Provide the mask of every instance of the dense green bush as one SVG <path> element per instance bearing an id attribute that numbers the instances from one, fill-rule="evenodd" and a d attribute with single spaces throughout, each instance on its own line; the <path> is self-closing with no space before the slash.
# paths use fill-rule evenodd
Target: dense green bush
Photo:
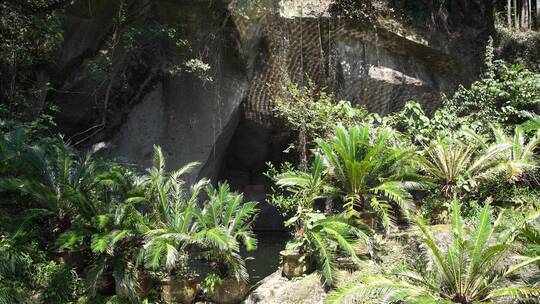
<path id="1" fill-rule="evenodd" d="M 523 123 L 528 119 L 530 113 L 540 113 L 540 75 L 530 71 L 519 65 L 510 66 L 499 60 L 493 60 L 493 47 L 489 45 L 486 54 L 486 68 L 481 79 L 475 82 L 468 89 L 462 86 L 450 97 L 446 99 L 444 103 L 446 108 L 457 116 L 464 118 L 467 126 L 476 130 L 487 131 L 490 125 L 499 124 L 506 126 L 511 126 Z"/>

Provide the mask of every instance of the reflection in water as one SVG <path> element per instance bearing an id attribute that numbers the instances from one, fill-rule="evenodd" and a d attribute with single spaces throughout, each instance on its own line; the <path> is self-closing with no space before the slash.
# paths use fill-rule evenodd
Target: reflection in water
<path id="1" fill-rule="evenodd" d="M 247 258 L 246 264 L 248 272 L 250 276 L 250 281 L 254 284 L 258 282 L 274 272 L 279 268 L 280 258 L 279 252 L 284 249 L 286 243 L 289 238 L 289 234 L 285 232 L 257 232 L 258 246 L 257 250 L 250 252 L 242 251 L 242 256 Z"/>

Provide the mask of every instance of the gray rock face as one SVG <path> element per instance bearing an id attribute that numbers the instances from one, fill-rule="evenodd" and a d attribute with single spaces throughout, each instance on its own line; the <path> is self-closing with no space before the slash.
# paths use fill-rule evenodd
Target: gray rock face
<path id="1" fill-rule="evenodd" d="M 287 143 L 287 136 L 278 135 L 284 131 L 272 115 L 273 97 L 289 80 L 305 84 L 308 78 L 334 92 L 339 97 L 365 106 L 370 110 L 384 114 L 397 110 L 409 99 L 416 99 L 430 110 L 439 104 L 440 92 L 451 92 L 458 84 L 469 81 L 477 74 L 479 58 L 489 21 L 479 12 L 473 24 L 464 24 L 451 32 L 440 30 L 425 32 L 404 25 L 395 20 L 379 20 L 376 25 L 368 25 L 331 16 L 327 0 L 301 1 L 283 1 L 271 10 L 257 9 L 253 6 L 239 7 L 244 1 L 141 1 L 141 22 L 151 23 L 157 19 L 165 23 L 183 22 L 194 57 L 201 58 L 211 66 L 212 82 L 204 82 L 191 75 L 152 77 L 152 68 L 133 72 L 141 85 L 135 84 L 130 94 L 118 98 L 119 102 L 111 108 L 107 126 L 87 144 L 103 141 L 110 143 L 110 154 L 143 167 L 150 166 L 153 145 L 162 145 L 169 169 L 175 169 L 195 160 L 202 164 L 192 177 L 229 178 L 234 175 L 244 177 L 234 188 L 241 190 L 247 186 L 260 186 L 265 184 L 262 174 L 266 161 L 278 159 L 279 149 Z M 65 91 L 90 91 L 97 85 L 85 78 L 83 70 L 77 71 L 76 64 L 84 65 L 84 58 L 98 51 L 115 15 L 115 1 L 95 0 L 90 13 L 79 7 L 70 10 L 66 25 L 66 40 L 62 56 L 61 69 L 68 70 L 61 88 Z M 59 125 L 68 135 L 80 133 L 97 122 L 96 95 L 73 93 L 57 93 L 60 106 Z M 235 172 L 223 172 L 224 159 L 233 159 Z M 275 218 L 275 214 L 269 211 L 267 217 Z M 473 0 L 470 5 L 478 5 L 479 1 Z M 298 7 L 306 2 L 307 8 Z"/>
<path id="2" fill-rule="evenodd" d="M 446 76 L 462 74 L 465 79 L 472 77 L 466 71 L 458 72 L 460 63 L 456 61 L 453 68 L 443 72 L 436 66 L 439 60 L 450 62 L 454 61 L 450 56 L 439 51 L 425 46 L 420 43 L 389 32 L 385 35 L 369 32 L 363 32 L 357 35 L 358 40 L 352 40 L 345 37 L 338 39 L 336 48 L 342 80 L 338 94 L 340 98 L 354 101 L 358 104 L 364 105 L 369 111 L 385 114 L 400 110 L 403 104 L 408 100 L 417 100 L 430 110 L 438 106 L 441 92 L 450 92 L 458 85 L 457 78 Z M 430 59 L 430 55 L 439 59 Z"/>
<path id="3" fill-rule="evenodd" d="M 248 296 L 244 303 L 247 304 L 253 304 L 257 303 L 264 304 L 313 304 L 322 303 L 326 294 L 324 290 L 319 277 L 315 274 L 308 275 L 308 276 L 292 280 L 282 277 L 280 271 L 277 271 L 260 282 L 258 287 Z"/>

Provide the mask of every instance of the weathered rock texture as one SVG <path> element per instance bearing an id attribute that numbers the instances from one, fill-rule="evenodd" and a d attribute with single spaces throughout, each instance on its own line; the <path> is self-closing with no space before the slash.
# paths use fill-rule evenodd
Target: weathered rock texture
<path id="1" fill-rule="evenodd" d="M 478 74 L 481 52 L 492 24 L 491 12 L 482 0 L 454 1 L 457 5 L 446 25 L 433 16 L 435 27 L 414 27 L 387 16 L 371 22 L 339 17 L 330 12 L 330 0 L 292 1 L 223 1 L 181 0 L 131 1 L 136 23 L 150 26 L 156 22 L 167 24 L 181 22 L 191 46 L 189 57 L 200 58 L 211 66 L 212 82 L 204 82 L 190 74 L 168 76 L 158 73 L 160 44 L 151 44 L 152 49 L 137 62 L 121 51 L 114 55 L 114 71 L 128 71 L 126 79 L 118 79 L 111 89 L 103 85 L 103 79 L 88 79 L 89 61 L 99 53 L 112 29 L 119 2 L 102 0 L 76 1 L 66 19 L 66 40 L 54 81 L 60 89 L 53 93 L 60 104 L 59 126 L 73 142 L 82 146 L 106 141 L 109 154 L 146 168 L 151 162 L 153 144 L 161 145 L 167 158 L 168 169 L 174 169 L 194 160 L 202 163 L 192 177 L 206 176 L 231 180 L 237 190 L 254 189 L 253 197 L 261 197 L 266 182 L 262 174 L 267 160 L 279 161 L 282 149 L 287 146 L 288 134 L 272 116 L 273 98 L 289 80 L 306 85 L 308 78 L 339 96 L 383 114 L 398 110 L 405 101 L 414 98 L 431 110 L 439 104 L 440 92 L 450 92 L 460 83 L 466 83 Z M 186 57 L 172 55 L 168 60 L 182 62 Z M 106 109 L 101 106 L 108 90 L 110 94 Z M 277 217 L 271 209 L 260 217 Z M 412 1 L 391 1 L 409 5 Z M 261 7 L 261 2 L 271 4 Z"/>
<path id="2" fill-rule="evenodd" d="M 241 63 L 230 32 L 234 30 L 222 24 L 223 20 L 207 18 L 208 3 L 200 3 L 178 4 L 174 2 L 161 1 L 158 7 L 158 14 L 165 23 L 170 23 L 190 17 L 186 32 L 192 33 L 189 38 L 192 49 L 206 53 L 203 59 L 211 65 L 213 81 L 205 82 L 188 74 L 175 77 L 165 77 L 143 98 L 142 102 L 131 110 L 126 121 L 112 138 L 112 154 L 145 166 L 151 165 L 153 145 L 158 144 L 162 147 L 170 168 L 176 168 L 190 162 L 197 161 L 201 163 L 196 175 L 200 175 L 215 178 L 225 150 L 236 128 L 240 113 L 239 108 L 248 86 L 248 81 Z"/>
<path id="3" fill-rule="evenodd" d="M 265 304 L 303 304 L 301 303 L 312 304 L 322 303 L 326 293 L 321 283 L 320 277 L 315 274 L 293 280 L 289 280 L 281 276 L 281 272 L 277 271 L 260 282 L 258 287 L 249 295 L 245 301 L 246 304 L 252 304 L 256 303 Z"/>

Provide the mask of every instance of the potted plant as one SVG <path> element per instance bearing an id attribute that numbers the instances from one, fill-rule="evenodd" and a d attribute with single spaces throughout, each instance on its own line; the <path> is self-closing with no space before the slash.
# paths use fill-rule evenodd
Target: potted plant
<path id="1" fill-rule="evenodd" d="M 155 147 L 155 162 L 145 179 L 145 195 L 139 199 L 149 202 L 152 208 L 150 229 L 145 232 L 144 256 L 146 266 L 158 273 L 161 297 L 166 303 L 173 302 L 190 303 L 194 301 L 199 291 L 199 283 L 198 276 L 190 267 L 189 262 L 195 258 L 193 253 L 199 241 L 193 237 L 198 230 L 195 215 L 199 209 L 198 204 L 198 197 L 203 187 L 207 184 L 207 180 L 201 180 L 188 190 L 181 176 L 191 170 L 195 164 L 190 164 L 169 174 L 164 171 L 164 160 L 160 147 Z"/>
<path id="2" fill-rule="evenodd" d="M 122 294 L 130 297 L 132 301 L 139 300 L 137 286 L 147 284 L 138 280 L 145 277 L 137 275 L 140 268 L 141 253 L 143 241 L 143 229 L 149 225 L 146 215 L 139 210 L 138 202 L 130 200 L 131 192 L 136 188 L 130 172 L 112 164 L 108 164 L 108 170 L 95 177 L 92 194 L 92 208 L 83 215 L 73 217 L 71 227 L 60 235 L 56 242 L 61 250 L 70 249 L 66 252 L 75 252 L 89 248 L 89 265 L 84 269 L 89 287 L 89 293 L 92 297 L 98 292 L 105 294 L 114 294 L 116 289 L 120 289 Z"/>
<path id="3" fill-rule="evenodd" d="M 326 284 L 331 285 L 334 283 L 336 266 L 338 263 L 337 256 L 341 253 L 347 257 L 354 264 L 358 264 L 358 260 L 357 254 L 358 248 L 365 248 L 370 246 L 369 236 L 363 231 L 355 225 L 354 221 L 343 215 L 339 215 L 327 216 L 321 213 L 311 211 L 305 213 L 299 218 L 300 224 L 303 228 L 296 234 L 294 239 L 287 244 L 286 256 L 283 260 L 283 273 L 287 278 L 304 275 L 310 271 L 316 269 L 321 271 Z"/>
<path id="4" fill-rule="evenodd" d="M 282 275 L 290 279 L 296 277 L 300 277 L 305 274 L 309 274 L 313 269 L 312 261 L 311 256 L 304 254 L 298 250 L 294 249 L 287 250 L 282 250 L 280 253 L 282 264 Z"/>
<path id="5" fill-rule="evenodd" d="M 243 300 L 249 291 L 248 276 L 245 266 L 245 262 L 240 255 L 240 246 L 244 246 L 248 251 L 256 249 L 257 243 L 252 231 L 252 225 L 257 211 L 256 202 L 243 202 L 243 195 L 232 192 L 227 184 L 219 184 L 217 188 L 206 186 L 206 193 L 209 199 L 203 204 L 204 208 L 195 210 L 196 220 L 198 227 L 194 237 L 201 249 L 201 257 L 210 265 L 210 271 L 204 281 L 205 290 L 211 300 L 217 303 L 238 303 Z"/>
<path id="6" fill-rule="evenodd" d="M 275 180 L 277 185 L 286 190 L 285 194 L 274 195 L 270 202 L 281 209 L 285 215 L 291 217 L 283 224 L 294 232 L 293 240 L 287 243 L 286 250 L 281 252 L 282 260 L 282 274 L 289 278 L 300 276 L 308 273 L 312 270 L 317 269 L 321 271 L 325 280 L 329 285 L 333 285 L 336 260 L 336 254 L 342 251 L 356 263 L 358 259 L 354 249 L 360 242 L 369 247 L 369 237 L 358 227 L 353 219 L 344 215 L 326 215 L 315 210 L 313 205 L 315 200 L 327 197 L 333 194 L 336 189 L 326 184 L 327 173 L 324 169 L 323 158 L 316 154 L 309 172 L 293 170 L 289 168 L 279 174 L 268 173 Z"/>
<path id="7" fill-rule="evenodd" d="M 161 299 L 167 303 L 193 303 L 198 294 L 200 289 L 199 278 L 197 274 L 193 272 L 183 271 L 175 271 L 175 273 L 163 273 L 159 275 L 160 279 L 160 293 Z"/>
<path id="8" fill-rule="evenodd" d="M 213 273 L 208 276 L 205 281 L 205 288 L 210 295 L 210 299 L 215 303 L 224 304 L 232 304 L 241 302 L 246 296 L 250 288 L 250 287 L 247 281 L 241 278 L 239 279 L 235 277 L 228 276 L 224 278 L 220 278 L 217 274 Z"/>

